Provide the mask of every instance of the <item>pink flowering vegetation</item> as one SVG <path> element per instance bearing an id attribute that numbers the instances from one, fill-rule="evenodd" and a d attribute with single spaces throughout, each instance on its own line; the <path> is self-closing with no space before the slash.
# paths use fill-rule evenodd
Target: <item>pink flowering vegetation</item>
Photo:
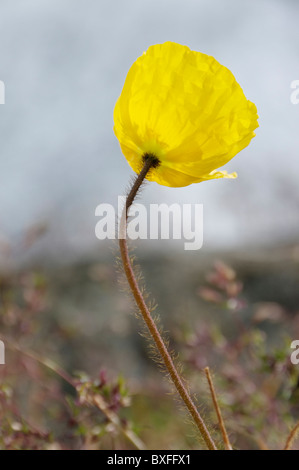
<path id="1" fill-rule="evenodd" d="M 1 340 L 5 343 L 6 364 L 0 366 L 0 449 L 7 449 L 173 449 L 202 449 L 205 445 L 198 438 L 184 412 L 164 393 L 169 384 L 143 375 L 133 378 L 119 375 L 117 365 L 105 367 L 105 358 L 109 358 L 109 349 L 98 366 L 90 365 L 86 358 L 86 371 L 77 372 L 73 369 L 71 357 L 76 354 L 73 336 L 83 349 L 95 357 L 101 354 L 65 320 L 64 326 L 53 318 L 51 311 L 51 278 L 39 272 L 26 271 L 18 274 L 2 275 L 0 281 L 0 326 Z M 270 449 L 298 448 L 296 424 L 299 418 L 298 389 L 299 365 L 292 364 L 290 344 L 298 332 L 299 316 L 274 302 L 252 303 L 247 298 L 245 281 L 244 288 L 234 269 L 222 263 L 216 263 L 214 268 L 197 287 L 199 311 L 205 304 L 212 314 L 202 316 L 199 312 L 195 322 L 184 316 L 172 322 L 170 342 L 180 354 L 187 378 L 218 448 L 225 448 L 219 422 L 204 369 L 209 367 L 217 402 L 223 418 L 229 441 L 233 449 Z"/>

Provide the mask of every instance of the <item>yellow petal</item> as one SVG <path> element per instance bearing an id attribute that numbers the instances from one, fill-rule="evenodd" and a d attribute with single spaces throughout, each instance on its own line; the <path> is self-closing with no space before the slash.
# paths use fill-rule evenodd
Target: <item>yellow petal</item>
<path id="1" fill-rule="evenodd" d="M 147 178 L 167 186 L 182 186 L 212 178 L 229 177 L 224 172 L 213 173 L 215 169 L 224 165 L 250 142 L 258 125 L 256 106 L 247 100 L 241 88 L 230 71 L 216 61 L 213 57 L 191 50 L 187 47 L 171 42 L 152 46 L 134 63 L 128 73 L 121 95 L 117 101 L 114 112 L 114 130 L 124 154 L 134 171 L 138 172 L 142 163 L 142 156 L 146 153 L 153 153 L 160 161 L 160 166 L 152 171 Z"/>

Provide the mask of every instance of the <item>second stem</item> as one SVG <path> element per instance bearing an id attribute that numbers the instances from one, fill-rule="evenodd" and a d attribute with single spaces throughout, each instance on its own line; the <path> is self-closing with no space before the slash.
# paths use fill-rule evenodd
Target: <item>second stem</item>
<path id="1" fill-rule="evenodd" d="M 169 375 L 179 394 L 185 404 L 209 450 L 217 450 L 216 446 L 207 428 L 203 419 L 200 414 L 181 377 L 176 368 L 171 356 L 159 331 L 152 317 L 144 299 L 136 279 L 130 258 L 126 238 L 128 211 L 133 202 L 136 195 L 146 176 L 151 169 L 156 166 L 157 161 L 153 155 L 145 155 L 143 167 L 136 179 L 126 199 L 126 203 L 120 224 L 120 237 L 119 241 L 121 257 L 125 273 L 131 290 L 135 300 L 149 331 L 155 343 L 157 349 L 169 374 Z"/>

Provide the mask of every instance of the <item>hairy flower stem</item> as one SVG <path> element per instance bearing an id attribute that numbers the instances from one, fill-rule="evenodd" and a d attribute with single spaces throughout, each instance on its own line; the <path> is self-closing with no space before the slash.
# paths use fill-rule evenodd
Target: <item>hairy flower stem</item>
<path id="1" fill-rule="evenodd" d="M 137 305 L 141 313 L 154 342 L 172 381 L 191 415 L 198 428 L 200 433 L 206 444 L 209 450 L 217 450 L 216 446 L 205 424 L 180 375 L 177 370 L 171 357 L 154 321 L 151 316 L 149 308 L 147 306 L 135 277 L 128 250 L 126 238 L 126 231 L 128 211 L 138 191 L 150 169 L 157 166 L 157 160 L 151 155 L 145 155 L 143 167 L 136 179 L 127 197 L 125 206 L 120 225 L 120 238 L 119 242 L 122 261 L 127 279 Z"/>

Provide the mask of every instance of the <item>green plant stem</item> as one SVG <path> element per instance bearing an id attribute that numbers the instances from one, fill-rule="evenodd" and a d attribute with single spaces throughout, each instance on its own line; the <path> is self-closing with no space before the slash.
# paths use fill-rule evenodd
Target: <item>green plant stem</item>
<path id="1" fill-rule="evenodd" d="M 127 197 L 125 206 L 120 224 L 120 237 L 119 241 L 121 257 L 125 273 L 131 290 L 135 300 L 160 355 L 172 381 L 191 415 L 198 428 L 200 433 L 206 444 L 209 450 L 217 450 L 216 446 L 205 424 L 180 375 L 177 370 L 171 357 L 154 321 L 151 316 L 150 311 L 147 306 L 135 277 L 128 250 L 126 238 L 126 229 L 127 225 L 128 211 L 138 191 L 150 169 L 155 165 L 155 158 L 148 156 L 144 160 L 144 165 L 136 179 Z"/>

